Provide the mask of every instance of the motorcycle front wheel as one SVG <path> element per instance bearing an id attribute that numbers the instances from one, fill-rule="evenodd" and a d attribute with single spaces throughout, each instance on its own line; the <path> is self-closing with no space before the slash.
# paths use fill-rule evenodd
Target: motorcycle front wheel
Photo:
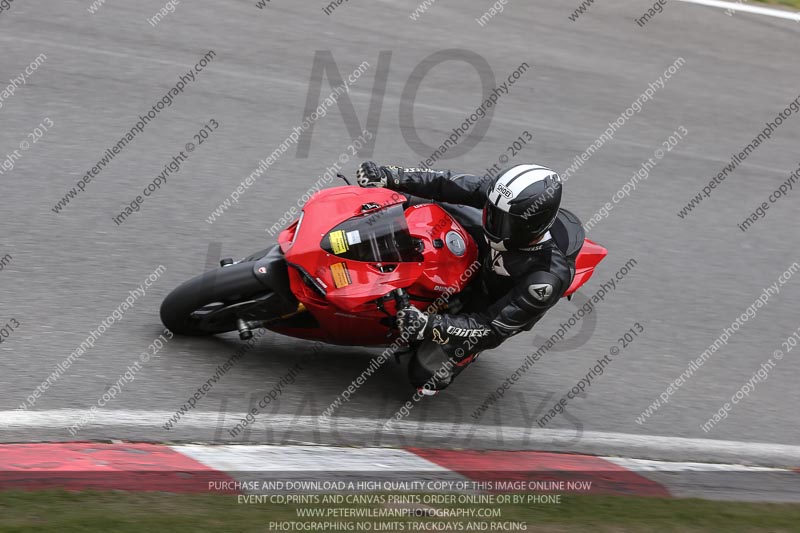
<path id="1" fill-rule="evenodd" d="M 271 305 L 272 301 L 277 299 L 276 295 L 256 278 L 253 269 L 254 261 L 246 261 L 207 272 L 185 282 L 172 291 L 163 301 L 160 310 L 160 316 L 163 324 L 175 334 L 195 336 L 205 336 L 237 330 L 237 322 L 240 318 L 247 321 L 268 320 L 279 311 L 280 305 Z"/>

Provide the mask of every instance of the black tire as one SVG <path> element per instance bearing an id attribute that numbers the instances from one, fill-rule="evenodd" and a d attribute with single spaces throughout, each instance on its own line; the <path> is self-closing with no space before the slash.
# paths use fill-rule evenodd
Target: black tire
<path id="1" fill-rule="evenodd" d="M 174 333 L 184 335 L 203 336 L 237 330 L 234 313 L 225 313 L 220 320 L 210 322 L 202 318 L 204 309 L 223 309 L 233 304 L 267 295 L 272 292 L 257 280 L 253 271 L 253 262 L 244 262 L 212 270 L 183 283 L 171 292 L 163 301 L 160 310 L 161 322 Z"/>

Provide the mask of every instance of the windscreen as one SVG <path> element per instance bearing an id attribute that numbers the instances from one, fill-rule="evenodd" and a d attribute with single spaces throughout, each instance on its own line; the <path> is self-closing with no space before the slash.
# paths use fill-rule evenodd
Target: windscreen
<path id="1" fill-rule="evenodd" d="M 320 245 L 326 251 L 342 258 L 367 262 L 409 262 L 422 261 L 422 255 L 416 248 L 416 244 L 409 233 L 402 205 L 394 205 L 367 214 L 351 218 L 338 225 L 323 237 Z"/>

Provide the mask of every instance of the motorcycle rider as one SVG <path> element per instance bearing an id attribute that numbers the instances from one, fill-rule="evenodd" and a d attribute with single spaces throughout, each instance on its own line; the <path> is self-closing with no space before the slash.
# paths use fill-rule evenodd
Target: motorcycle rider
<path id="1" fill-rule="evenodd" d="M 420 393 L 430 395 L 446 388 L 461 371 L 474 360 L 481 351 L 497 347 L 509 337 L 531 329 L 562 296 L 570 285 L 574 274 L 574 267 L 551 237 L 549 230 L 554 223 L 560 207 L 562 192 L 561 180 L 555 171 L 542 166 L 530 164 L 512 166 L 493 178 L 440 170 L 383 166 L 367 160 L 358 167 L 357 180 L 360 187 L 384 187 L 409 195 L 483 210 L 482 227 L 484 237 L 490 248 L 480 246 L 482 264 L 479 277 L 461 310 L 455 314 L 426 314 L 412 304 L 397 312 L 398 328 L 420 342 L 409 363 L 409 379 Z"/>

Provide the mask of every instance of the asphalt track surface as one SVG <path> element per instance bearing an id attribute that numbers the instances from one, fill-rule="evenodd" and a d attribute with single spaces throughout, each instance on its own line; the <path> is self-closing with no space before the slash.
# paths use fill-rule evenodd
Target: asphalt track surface
<path id="1" fill-rule="evenodd" d="M 295 381 L 258 416 L 257 430 L 230 437 L 236 418 L 269 392 L 312 344 L 268 334 L 200 399 L 191 416 L 167 431 L 162 426 L 240 345 L 237 336 L 172 339 L 76 438 L 87 439 L 463 446 L 507 447 L 522 430 L 533 448 L 576 449 L 585 435 L 615 433 L 668 450 L 670 442 L 647 439 L 656 436 L 792 445 L 798 442 L 798 350 L 787 355 L 710 433 L 700 429 L 800 325 L 800 275 L 789 281 L 643 425 L 634 420 L 800 256 L 797 190 L 771 206 L 766 217 L 744 234 L 736 226 L 796 169 L 800 118 L 791 117 L 684 220 L 676 213 L 799 94 L 798 23 L 675 2 L 642 28 L 633 21 L 649 7 L 643 2 L 610 1 L 594 4 L 575 23 L 567 18 L 580 3 L 514 2 L 482 27 L 476 21 L 492 4 L 479 1 L 438 1 L 415 22 L 408 17 L 418 3 L 348 1 L 326 16 L 323 2 L 272 1 L 262 10 L 249 1 L 182 3 L 154 29 L 148 22 L 162 2 L 108 3 L 90 15 L 87 1 L 18 0 L 0 16 L 0 81 L 16 76 L 42 52 L 48 58 L 0 109 L 0 156 L 13 152 L 46 117 L 55 125 L 0 177 L 0 254 L 14 257 L 0 272 L 0 321 L 21 324 L 0 346 L 0 411 L 13 411 L 150 273 L 163 264 L 167 272 L 30 409 L 29 423 L 0 424 L 0 441 L 73 440 L 66 427 L 101 397 L 162 331 L 157 307 L 170 290 L 221 256 L 241 257 L 274 241 L 265 232 L 345 150 L 351 139 L 338 106 L 316 122 L 307 157 L 290 148 L 215 224 L 205 222 L 210 213 L 303 121 L 315 52 L 329 51 L 345 77 L 366 60 L 371 66 L 349 92 L 361 127 L 365 126 L 381 51 L 392 51 L 373 152 L 351 159 L 343 168 L 351 176 L 362 158 L 414 166 L 432 150 L 404 141 L 400 112 L 403 89 L 415 68 L 430 54 L 451 49 L 468 50 L 484 59 L 498 83 L 525 61 L 531 66 L 483 122 L 487 134 L 466 153 L 433 165 L 481 173 L 525 130 L 535 139 L 512 162 L 536 161 L 563 171 L 679 57 L 684 66 L 565 183 L 565 205 L 588 221 L 676 129 L 689 131 L 637 187 L 588 233 L 611 252 L 582 293 L 584 301 L 632 257 L 638 263 L 582 324 L 573 329 L 476 422 L 469 414 L 578 309 L 564 300 L 532 331 L 486 354 L 439 397 L 418 403 L 404 422 L 428 431 L 379 432 L 381 426 L 411 395 L 403 367 L 387 362 L 336 414 L 346 432 L 315 425 L 314 420 L 370 362 L 374 349 L 329 347 L 310 358 Z M 438 145 L 482 102 L 482 87 L 474 66 L 449 60 L 435 67 L 422 81 L 415 103 L 416 133 L 430 146 Z M 201 74 L 58 215 L 51 210 L 58 200 L 210 49 L 217 54 Z M 220 125 L 163 187 L 120 227 L 111 221 L 212 118 Z M 636 321 L 646 330 L 562 413 L 540 430 L 534 421 L 569 391 Z M 616 454 L 622 447 L 610 444 L 596 453 Z M 321 94 L 332 89 L 326 76 Z"/>

